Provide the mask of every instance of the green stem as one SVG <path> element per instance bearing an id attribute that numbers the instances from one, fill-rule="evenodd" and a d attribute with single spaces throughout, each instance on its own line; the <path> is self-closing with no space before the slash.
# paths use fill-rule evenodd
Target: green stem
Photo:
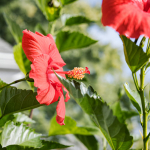
<path id="1" fill-rule="evenodd" d="M 24 79 L 21 79 L 14 81 L 11 83 L 4 86 L 0 88 L 0 90 L 6 87 L 19 82 L 26 81 L 26 78 L 22 78 Z"/>
<path id="2" fill-rule="evenodd" d="M 134 82 L 136 88 L 139 93 L 139 86 L 137 78 L 136 73 L 132 73 L 132 75 Z"/>
<path id="3" fill-rule="evenodd" d="M 143 146 L 144 149 L 142 150 L 148 150 L 148 146 L 147 133 L 147 120 L 148 122 L 147 117 L 147 113 L 145 108 L 145 104 L 144 91 L 144 81 L 145 75 L 144 66 L 141 70 L 140 79 L 140 89 L 139 93 L 141 98 L 142 107 L 143 111 L 143 142 L 144 148 Z"/>

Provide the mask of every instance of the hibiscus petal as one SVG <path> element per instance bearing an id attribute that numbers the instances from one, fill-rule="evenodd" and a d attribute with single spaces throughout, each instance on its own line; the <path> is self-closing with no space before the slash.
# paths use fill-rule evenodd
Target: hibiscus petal
<path id="1" fill-rule="evenodd" d="M 31 70 L 29 74 L 29 77 L 33 79 L 34 79 L 34 86 L 39 88 L 43 90 L 44 89 L 48 88 L 49 86 L 49 82 L 47 76 L 47 72 L 48 64 L 49 56 L 45 54 L 43 54 L 41 55 L 34 60 L 32 65 L 31 66 Z"/>
<path id="2" fill-rule="evenodd" d="M 147 36 L 150 37 L 150 14 L 144 10 L 148 8 L 145 7 L 149 4 L 142 3 L 144 2 L 141 0 L 140 0 L 103 0 L 102 7 L 102 22 L 104 26 L 110 26 L 120 33 L 120 34 L 125 35 L 130 38 L 137 38 L 141 35 Z"/>
<path id="3" fill-rule="evenodd" d="M 61 125 L 66 125 L 64 124 L 65 112 L 65 103 L 63 93 L 61 87 L 57 87 L 57 91 L 59 92 L 60 98 L 59 102 L 58 103 L 56 108 L 57 114 L 56 119 L 57 123 Z"/>
<path id="4" fill-rule="evenodd" d="M 66 93 L 65 98 L 66 96 L 65 102 L 67 102 L 70 98 L 68 90 L 64 87 L 63 88 Z"/>
<path id="5" fill-rule="evenodd" d="M 56 99 L 57 98 L 58 101 L 58 96 L 56 97 L 55 96 L 55 90 L 51 84 L 50 83 L 49 87 L 43 90 L 42 90 L 38 88 L 38 92 L 37 90 L 38 96 L 37 94 L 36 98 L 40 104 L 43 104 L 48 105 L 56 101 Z M 55 97 L 55 99 L 53 98 Z"/>
<path id="6" fill-rule="evenodd" d="M 24 51 L 28 59 L 32 62 L 33 62 L 33 60 L 37 57 L 42 54 L 47 54 L 53 59 L 57 62 L 64 66 L 65 64 L 60 55 L 58 51 L 54 41 L 51 35 L 49 34 L 46 36 L 42 35 L 42 34 L 37 32 L 35 33 L 34 33 L 30 31 L 25 30 L 23 31 L 22 46 Z"/>

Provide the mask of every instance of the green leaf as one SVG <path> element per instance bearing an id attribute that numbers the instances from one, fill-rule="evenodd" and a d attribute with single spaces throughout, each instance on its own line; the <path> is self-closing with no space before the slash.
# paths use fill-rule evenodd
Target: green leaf
<path id="1" fill-rule="evenodd" d="M 136 44 L 126 37 L 122 35 L 120 36 L 123 42 L 124 50 L 125 58 L 128 65 L 131 71 L 134 73 L 136 72 L 145 65 L 149 58 L 146 53 L 144 53 L 143 49 L 139 46 L 136 45 Z"/>
<path id="2" fill-rule="evenodd" d="M 31 63 L 27 58 L 22 48 L 22 43 L 20 43 L 18 44 L 13 47 L 13 51 L 15 60 L 19 67 L 22 72 L 26 75 L 31 69 L 31 66 L 30 68 Z"/>
<path id="3" fill-rule="evenodd" d="M 36 0 L 37 4 L 45 16 L 48 21 L 53 21 L 59 18 L 60 14 L 61 6 L 60 8 L 60 3 L 56 0 L 51 0 L 53 1 L 49 0 Z"/>
<path id="4" fill-rule="evenodd" d="M 72 16 L 68 18 L 65 20 L 65 25 L 70 26 L 78 24 L 87 23 L 89 23 L 94 22 L 90 20 L 84 16 Z"/>
<path id="5" fill-rule="evenodd" d="M 131 118 L 131 117 L 139 115 L 138 113 L 132 110 L 128 111 L 122 111 L 121 109 L 120 102 L 116 102 L 112 107 L 113 113 L 116 117 L 117 115 L 118 120 L 122 123 L 125 123 L 125 120 Z"/>
<path id="6" fill-rule="evenodd" d="M 91 37 L 86 36 L 83 34 L 79 32 L 73 32 L 65 31 L 61 31 L 57 34 L 56 39 L 56 44 L 59 51 L 61 52 L 73 49 L 75 49 L 87 47 L 97 42 L 97 41 L 90 38 Z"/>
<path id="7" fill-rule="evenodd" d="M 19 112 L 20 113 L 15 113 L 14 115 L 15 119 L 14 117 L 13 122 L 17 122 L 29 124 L 34 123 L 36 122 L 30 118 L 26 115 Z"/>
<path id="8" fill-rule="evenodd" d="M 126 118 L 125 117 L 123 111 L 121 109 L 120 102 L 116 102 L 112 107 L 113 113 L 116 117 L 117 115 L 118 120 L 122 123 L 125 123 Z"/>
<path id="9" fill-rule="evenodd" d="M 35 31 L 39 32 L 46 36 L 47 34 L 45 30 L 43 29 L 42 25 L 38 23 L 35 27 Z"/>
<path id="10" fill-rule="evenodd" d="M 88 150 L 99 150 L 99 147 L 98 142 L 94 136 L 88 135 L 89 136 L 81 135 L 75 135 L 75 137 L 79 140 L 86 146 Z"/>
<path id="11" fill-rule="evenodd" d="M 48 141 L 44 141 L 43 139 L 42 144 L 43 146 L 39 148 L 34 148 L 34 150 L 44 150 L 57 149 L 61 149 L 71 147 L 66 145 L 64 145 L 56 142 Z M 7 149 L 8 150 L 33 150 L 33 148 L 31 148 L 25 147 L 25 148 L 21 146 L 13 145 L 12 146 L 8 146 Z"/>
<path id="12" fill-rule="evenodd" d="M 85 112 L 90 116 L 94 123 L 98 126 L 110 145 L 113 150 L 125 150 L 129 149 L 132 145 L 133 141 L 133 137 L 129 135 L 129 132 L 125 124 L 120 123 L 117 118 L 118 117 L 113 116 L 113 112 L 112 111 L 106 103 L 105 103 L 99 98 L 98 97 L 95 91 L 90 87 L 87 88 L 82 82 L 79 83 L 74 81 L 70 81 L 58 75 L 57 75 L 60 81 L 66 88 L 72 96 Z"/>
<path id="13" fill-rule="evenodd" d="M 8 25 L 11 32 L 14 38 L 17 43 L 22 42 L 22 35 L 23 37 L 22 31 L 19 25 L 9 17 L 9 15 L 4 14 L 4 16 L 5 20 Z"/>
<path id="14" fill-rule="evenodd" d="M 0 88 L 1 88 L 7 85 L 7 83 L 3 82 L 0 78 Z"/>
<path id="15" fill-rule="evenodd" d="M 51 120 L 49 134 L 51 136 L 58 135 L 73 134 L 89 135 L 92 135 L 92 133 L 88 131 L 86 127 L 78 127 L 75 121 L 69 117 L 65 116 L 65 121 L 64 119 L 65 124 L 64 126 L 60 126 L 56 121 L 56 116 L 54 116 Z M 96 130 L 94 127 L 93 130 Z"/>
<path id="16" fill-rule="evenodd" d="M 131 90 L 128 84 L 126 83 L 125 82 L 124 86 L 126 93 L 129 98 L 136 109 L 137 109 L 140 115 L 142 112 L 142 106 L 140 96 L 138 92 L 136 91 Z"/>
<path id="17" fill-rule="evenodd" d="M 0 107 L 2 116 L 1 117 L 5 116 L 5 115 L 18 112 L 31 109 L 41 106 L 42 106 L 36 99 L 36 94 L 35 92 L 34 94 L 32 90 L 24 90 L 18 89 L 14 87 L 7 87 L 9 88 L 5 88 L 1 91 L 0 96 Z"/>
<path id="18" fill-rule="evenodd" d="M 77 1 L 75 0 L 61 0 L 61 2 L 63 5 L 67 5 L 67 4 Z"/>
<path id="19" fill-rule="evenodd" d="M 23 125 L 24 124 L 18 125 L 14 124 L 14 122 L 8 121 L 5 125 L 3 130 L 2 132 L 1 139 L 1 143 L 2 147 L 5 147 L 11 145 L 16 145 L 32 147 L 37 148 L 37 147 L 41 147 L 42 145 L 41 141 L 40 140 L 41 134 L 38 134 L 31 130 L 32 129 L 28 127 Z"/>

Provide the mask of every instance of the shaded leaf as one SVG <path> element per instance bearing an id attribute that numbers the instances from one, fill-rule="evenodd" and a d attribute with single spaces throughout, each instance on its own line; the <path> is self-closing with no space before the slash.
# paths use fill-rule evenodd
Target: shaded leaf
<path id="1" fill-rule="evenodd" d="M 84 16 L 72 16 L 68 18 L 65 20 L 65 25 L 70 26 L 78 24 L 87 23 L 89 23 L 94 22 L 90 20 Z"/>
<path id="2" fill-rule="evenodd" d="M 36 0 L 37 4 L 45 16 L 48 21 L 53 21 L 57 19 L 58 17 L 59 19 L 60 14 L 61 6 L 60 8 L 60 3 L 56 0 Z"/>
<path id="3" fill-rule="evenodd" d="M 23 125 L 24 124 L 18 125 L 14 124 L 14 122 L 8 121 L 5 125 L 3 130 L 2 132 L 1 139 L 1 143 L 2 147 L 5 147 L 11 145 L 18 145 L 31 147 L 38 148 L 36 147 L 41 147 L 42 145 L 42 144 L 40 140 L 41 134 L 38 134 L 33 131 L 28 127 Z"/>
<path id="4" fill-rule="evenodd" d="M 118 117 L 113 116 L 113 112 L 112 111 L 106 103 L 105 103 L 99 98 L 97 96 L 93 89 L 90 87 L 87 88 L 82 82 L 79 83 L 74 81 L 70 81 L 58 75 L 57 75 L 60 81 L 66 88 L 76 101 L 86 113 L 90 116 L 94 123 L 98 126 L 110 145 L 113 150 L 125 150 L 129 149 L 132 145 L 133 141 L 133 137 L 129 135 L 129 132 L 125 124 L 120 123 L 117 118 Z"/>
<path id="5" fill-rule="evenodd" d="M 136 44 L 126 37 L 122 35 L 120 36 L 123 42 L 124 50 L 125 58 L 128 65 L 130 69 L 133 73 L 137 72 L 140 68 L 142 68 L 148 60 L 150 58 L 147 55 L 140 46 L 137 46 Z"/>
<path id="6" fill-rule="evenodd" d="M 57 149 L 61 149 L 71 147 L 66 145 L 64 145 L 56 142 L 48 141 L 43 141 L 45 140 L 41 141 L 43 146 L 39 148 L 34 148 L 34 150 L 44 150 Z M 25 147 L 25 148 L 21 146 L 13 145 L 12 146 L 8 146 L 7 149 L 8 150 L 33 150 L 33 148 L 31 148 Z"/>
<path id="7" fill-rule="evenodd" d="M 90 38 L 91 37 L 86 36 L 83 34 L 79 32 L 73 32 L 65 31 L 61 31 L 57 34 L 56 39 L 56 44 L 59 51 L 62 52 L 68 50 L 82 48 L 87 47 L 97 42 L 97 41 Z"/>
<path id="8" fill-rule="evenodd" d="M 138 92 L 136 91 L 131 90 L 128 84 L 126 83 L 125 82 L 124 86 L 126 93 L 129 98 L 136 109 L 137 109 L 140 115 L 142 112 L 142 106 L 140 96 Z"/>
<path id="9" fill-rule="evenodd" d="M 65 124 L 64 126 L 60 126 L 56 121 L 56 116 L 54 116 L 51 120 L 49 134 L 50 136 L 54 135 L 58 135 L 71 134 L 75 134 L 88 135 L 92 135 L 92 133 L 88 131 L 88 128 L 84 127 L 78 127 L 75 121 L 69 117 L 65 116 Z M 96 130 L 98 129 L 94 128 L 90 127 L 94 130 Z"/>
<path id="10" fill-rule="evenodd" d="M 20 113 L 15 113 L 14 115 L 15 119 L 14 117 L 13 122 L 17 122 L 29 124 L 34 123 L 36 122 L 30 118 L 26 115 L 19 112 Z"/>
<path id="11" fill-rule="evenodd" d="M 36 99 L 36 93 L 32 93 L 34 92 L 31 90 L 24 90 L 18 89 L 14 87 L 7 87 L 9 88 L 5 88 L 1 91 L 0 96 L 0 105 L 2 117 L 5 115 L 12 113 L 18 112 L 31 109 L 41 106 L 42 106 Z"/>
<path id="12" fill-rule="evenodd" d="M 120 102 L 116 102 L 112 107 L 113 113 L 116 117 L 117 115 L 118 120 L 122 123 L 125 123 L 126 118 L 125 118 L 124 114 L 121 109 Z"/>
<path id="13" fill-rule="evenodd" d="M 20 43 L 16 45 L 13 47 L 13 49 L 14 57 L 17 64 L 22 72 L 26 75 L 31 69 L 31 66 L 30 68 L 31 63 L 27 58 L 22 48 L 22 44 Z"/>
<path id="14" fill-rule="evenodd" d="M 5 21 L 6 21 L 12 34 L 14 38 L 17 43 L 22 42 L 22 38 L 23 34 L 21 29 L 19 25 L 8 16 L 9 15 L 4 14 Z"/>
<path id="15" fill-rule="evenodd" d="M 61 0 L 61 3 L 64 5 L 66 5 L 76 1 L 77 0 Z"/>
<path id="16" fill-rule="evenodd" d="M 46 36 L 47 34 L 45 30 L 43 29 L 42 25 L 38 23 L 35 27 L 35 31 L 39 32 Z"/>
<path id="17" fill-rule="evenodd" d="M 79 140 L 86 146 L 88 150 L 99 150 L 99 147 L 98 142 L 94 136 L 88 135 L 89 136 L 81 135 L 75 135 L 75 137 Z"/>

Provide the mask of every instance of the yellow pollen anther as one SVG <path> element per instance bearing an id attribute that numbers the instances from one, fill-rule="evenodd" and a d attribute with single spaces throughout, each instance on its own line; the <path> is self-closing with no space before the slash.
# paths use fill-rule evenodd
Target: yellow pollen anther
<path id="1" fill-rule="evenodd" d="M 84 75 L 85 73 L 90 74 L 90 72 L 86 66 L 85 69 L 80 67 L 76 67 L 72 70 L 67 72 L 68 77 L 80 80 L 84 78 Z"/>

